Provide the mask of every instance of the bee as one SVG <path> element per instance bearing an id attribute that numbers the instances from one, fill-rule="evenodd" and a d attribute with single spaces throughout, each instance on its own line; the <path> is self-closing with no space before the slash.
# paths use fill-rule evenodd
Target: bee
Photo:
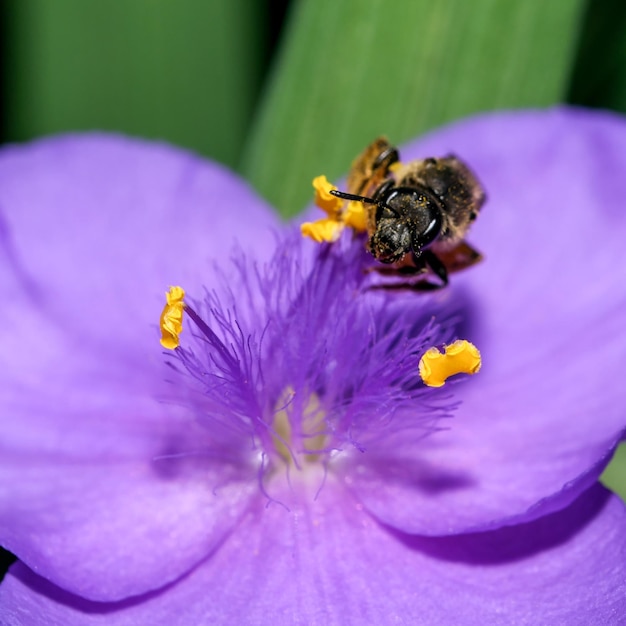
<path id="1" fill-rule="evenodd" d="M 485 194 L 476 177 L 460 159 L 452 155 L 441 158 L 428 158 L 401 165 L 398 150 L 382 137 L 372 142 L 353 162 L 347 181 L 347 192 L 332 190 L 332 194 L 342 199 L 364 203 L 367 209 L 368 249 L 375 258 L 386 266 L 377 269 L 382 274 L 409 276 L 431 275 L 437 282 L 422 277 L 409 285 L 417 290 L 437 289 L 448 285 L 449 274 L 469 267 L 481 260 L 482 256 L 464 240 L 465 234 L 478 215 L 485 200 Z"/>

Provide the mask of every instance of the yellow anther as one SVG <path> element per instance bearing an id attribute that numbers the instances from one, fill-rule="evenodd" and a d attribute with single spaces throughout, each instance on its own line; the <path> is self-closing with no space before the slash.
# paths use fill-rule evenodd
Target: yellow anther
<path id="1" fill-rule="evenodd" d="M 458 340 L 446 347 L 443 354 L 436 347 L 430 348 L 422 357 L 419 363 L 419 370 L 420 376 L 425 384 L 432 387 L 442 387 L 450 376 L 460 373 L 473 374 L 479 371 L 481 366 L 481 355 L 477 348 L 471 343 L 465 340 Z"/>
<path id="2" fill-rule="evenodd" d="M 302 236 L 309 237 L 317 242 L 332 242 L 337 240 L 342 230 L 347 226 L 359 232 L 367 230 L 367 218 L 364 206 L 359 202 L 352 202 L 346 203 L 346 201 L 331 194 L 330 191 L 338 189 L 323 176 L 316 177 L 313 181 L 313 186 L 315 190 L 315 204 L 326 212 L 328 217 L 312 222 L 306 222 L 301 225 Z"/>
<path id="3" fill-rule="evenodd" d="M 343 228 L 343 224 L 336 220 L 329 218 L 324 218 L 314 222 L 306 222 L 301 225 L 301 234 L 306 237 L 309 237 L 318 243 L 325 241 L 330 242 L 334 241 L 338 238 L 340 233 Z"/>
<path id="4" fill-rule="evenodd" d="M 350 201 L 343 215 L 343 220 L 346 225 L 347 226 L 352 228 L 358 232 L 363 232 L 367 230 L 367 216 L 363 202 Z"/>
<path id="5" fill-rule="evenodd" d="M 179 346 L 179 335 L 183 329 L 182 324 L 184 305 L 183 299 L 185 294 L 184 289 L 178 286 L 173 286 L 166 294 L 166 303 L 160 317 L 160 327 L 162 335 L 160 342 L 163 347 L 172 350 Z"/>
<path id="6" fill-rule="evenodd" d="M 330 183 L 324 175 L 316 177 L 313 181 L 313 186 L 315 190 L 315 204 L 327 213 L 328 217 L 312 222 L 306 222 L 301 225 L 301 235 L 308 237 L 319 243 L 325 241 L 329 242 L 336 241 L 344 227 L 342 216 L 342 210 L 343 200 L 332 195 L 330 191 L 337 188 Z"/>
<path id="7" fill-rule="evenodd" d="M 338 219 L 341 212 L 341 209 L 344 201 L 341 199 L 331 194 L 330 191 L 338 189 L 330 183 L 324 174 L 313 179 L 312 184 L 315 190 L 315 204 L 329 215 L 329 217 L 334 217 Z"/>

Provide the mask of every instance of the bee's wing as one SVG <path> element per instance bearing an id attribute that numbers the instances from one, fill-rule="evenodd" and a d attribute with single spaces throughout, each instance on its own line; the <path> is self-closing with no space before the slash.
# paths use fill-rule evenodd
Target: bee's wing
<path id="1" fill-rule="evenodd" d="M 392 164 L 398 161 L 398 152 L 385 137 L 379 137 L 370 144 L 353 162 L 347 180 L 347 189 L 348 193 L 369 197 L 376 190 L 389 174 L 389 169 Z"/>
<path id="2" fill-rule="evenodd" d="M 437 257 L 441 260 L 449 274 L 463 270 L 481 261 L 484 256 L 464 240 L 462 240 L 453 247 L 447 250 L 440 251 L 436 251 Z"/>

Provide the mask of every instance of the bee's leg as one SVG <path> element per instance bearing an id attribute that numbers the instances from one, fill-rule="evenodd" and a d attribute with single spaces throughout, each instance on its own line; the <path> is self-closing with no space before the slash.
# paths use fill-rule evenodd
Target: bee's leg
<path id="1" fill-rule="evenodd" d="M 443 288 L 448 284 L 448 272 L 443 262 L 433 252 L 426 250 L 420 256 L 411 253 L 412 265 L 408 265 L 398 268 L 393 266 L 376 268 L 377 272 L 384 275 L 389 275 L 397 277 L 405 277 L 409 279 L 401 282 L 385 283 L 377 285 L 371 287 L 371 289 L 394 290 L 406 290 L 422 292 L 433 291 Z M 426 278 L 415 280 L 409 280 L 412 278 L 427 271 L 429 270 L 438 278 L 440 282 L 432 282 Z"/>
<path id="2" fill-rule="evenodd" d="M 425 260 L 421 257 L 411 254 L 410 262 L 404 260 L 401 265 L 399 264 L 385 265 L 381 264 L 370 267 L 367 271 L 374 271 L 384 276 L 397 276 L 414 277 L 420 274 L 427 272 L 428 268 Z"/>
<path id="3" fill-rule="evenodd" d="M 435 291 L 448 285 L 448 272 L 443 262 L 431 250 L 425 250 L 419 256 L 412 252 L 411 254 L 414 265 L 420 268 L 422 272 L 430 270 L 441 282 L 432 282 L 426 278 L 409 283 L 405 283 L 404 287 L 413 291 Z"/>
<path id="4" fill-rule="evenodd" d="M 396 148 L 392 146 L 388 146 L 386 149 L 377 156 L 373 163 L 372 168 L 374 170 L 384 165 L 387 170 L 390 166 L 399 161 L 399 154 Z"/>
<path id="5" fill-rule="evenodd" d="M 448 272 L 445 265 L 437 255 L 429 250 L 423 251 L 424 260 L 426 264 L 441 281 L 442 283 L 441 287 L 447 286 L 448 282 Z"/>

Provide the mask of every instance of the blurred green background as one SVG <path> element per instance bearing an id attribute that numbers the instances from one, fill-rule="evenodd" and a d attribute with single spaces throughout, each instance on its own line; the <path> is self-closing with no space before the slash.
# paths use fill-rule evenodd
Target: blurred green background
<path id="1" fill-rule="evenodd" d="M 497 108 L 549 106 L 561 102 L 626 111 L 626 3 L 620 0 L 285 0 L 278 2 L 263 0 L 7 0 L 1 4 L 2 53 L 0 137 L 4 142 L 24 140 L 55 132 L 100 129 L 161 139 L 196 150 L 241 172 L 285 215 L 293 215 L 309 201 L 311 176 L 324 171 L 331 179 L 344 173 L 353 156 L 376 135 L 383 132 L 399 143 L 426 130 L 468 114 Z M 606 483 L 626 497 L 626 448 L 622 447 L 604 477 Z"/>

